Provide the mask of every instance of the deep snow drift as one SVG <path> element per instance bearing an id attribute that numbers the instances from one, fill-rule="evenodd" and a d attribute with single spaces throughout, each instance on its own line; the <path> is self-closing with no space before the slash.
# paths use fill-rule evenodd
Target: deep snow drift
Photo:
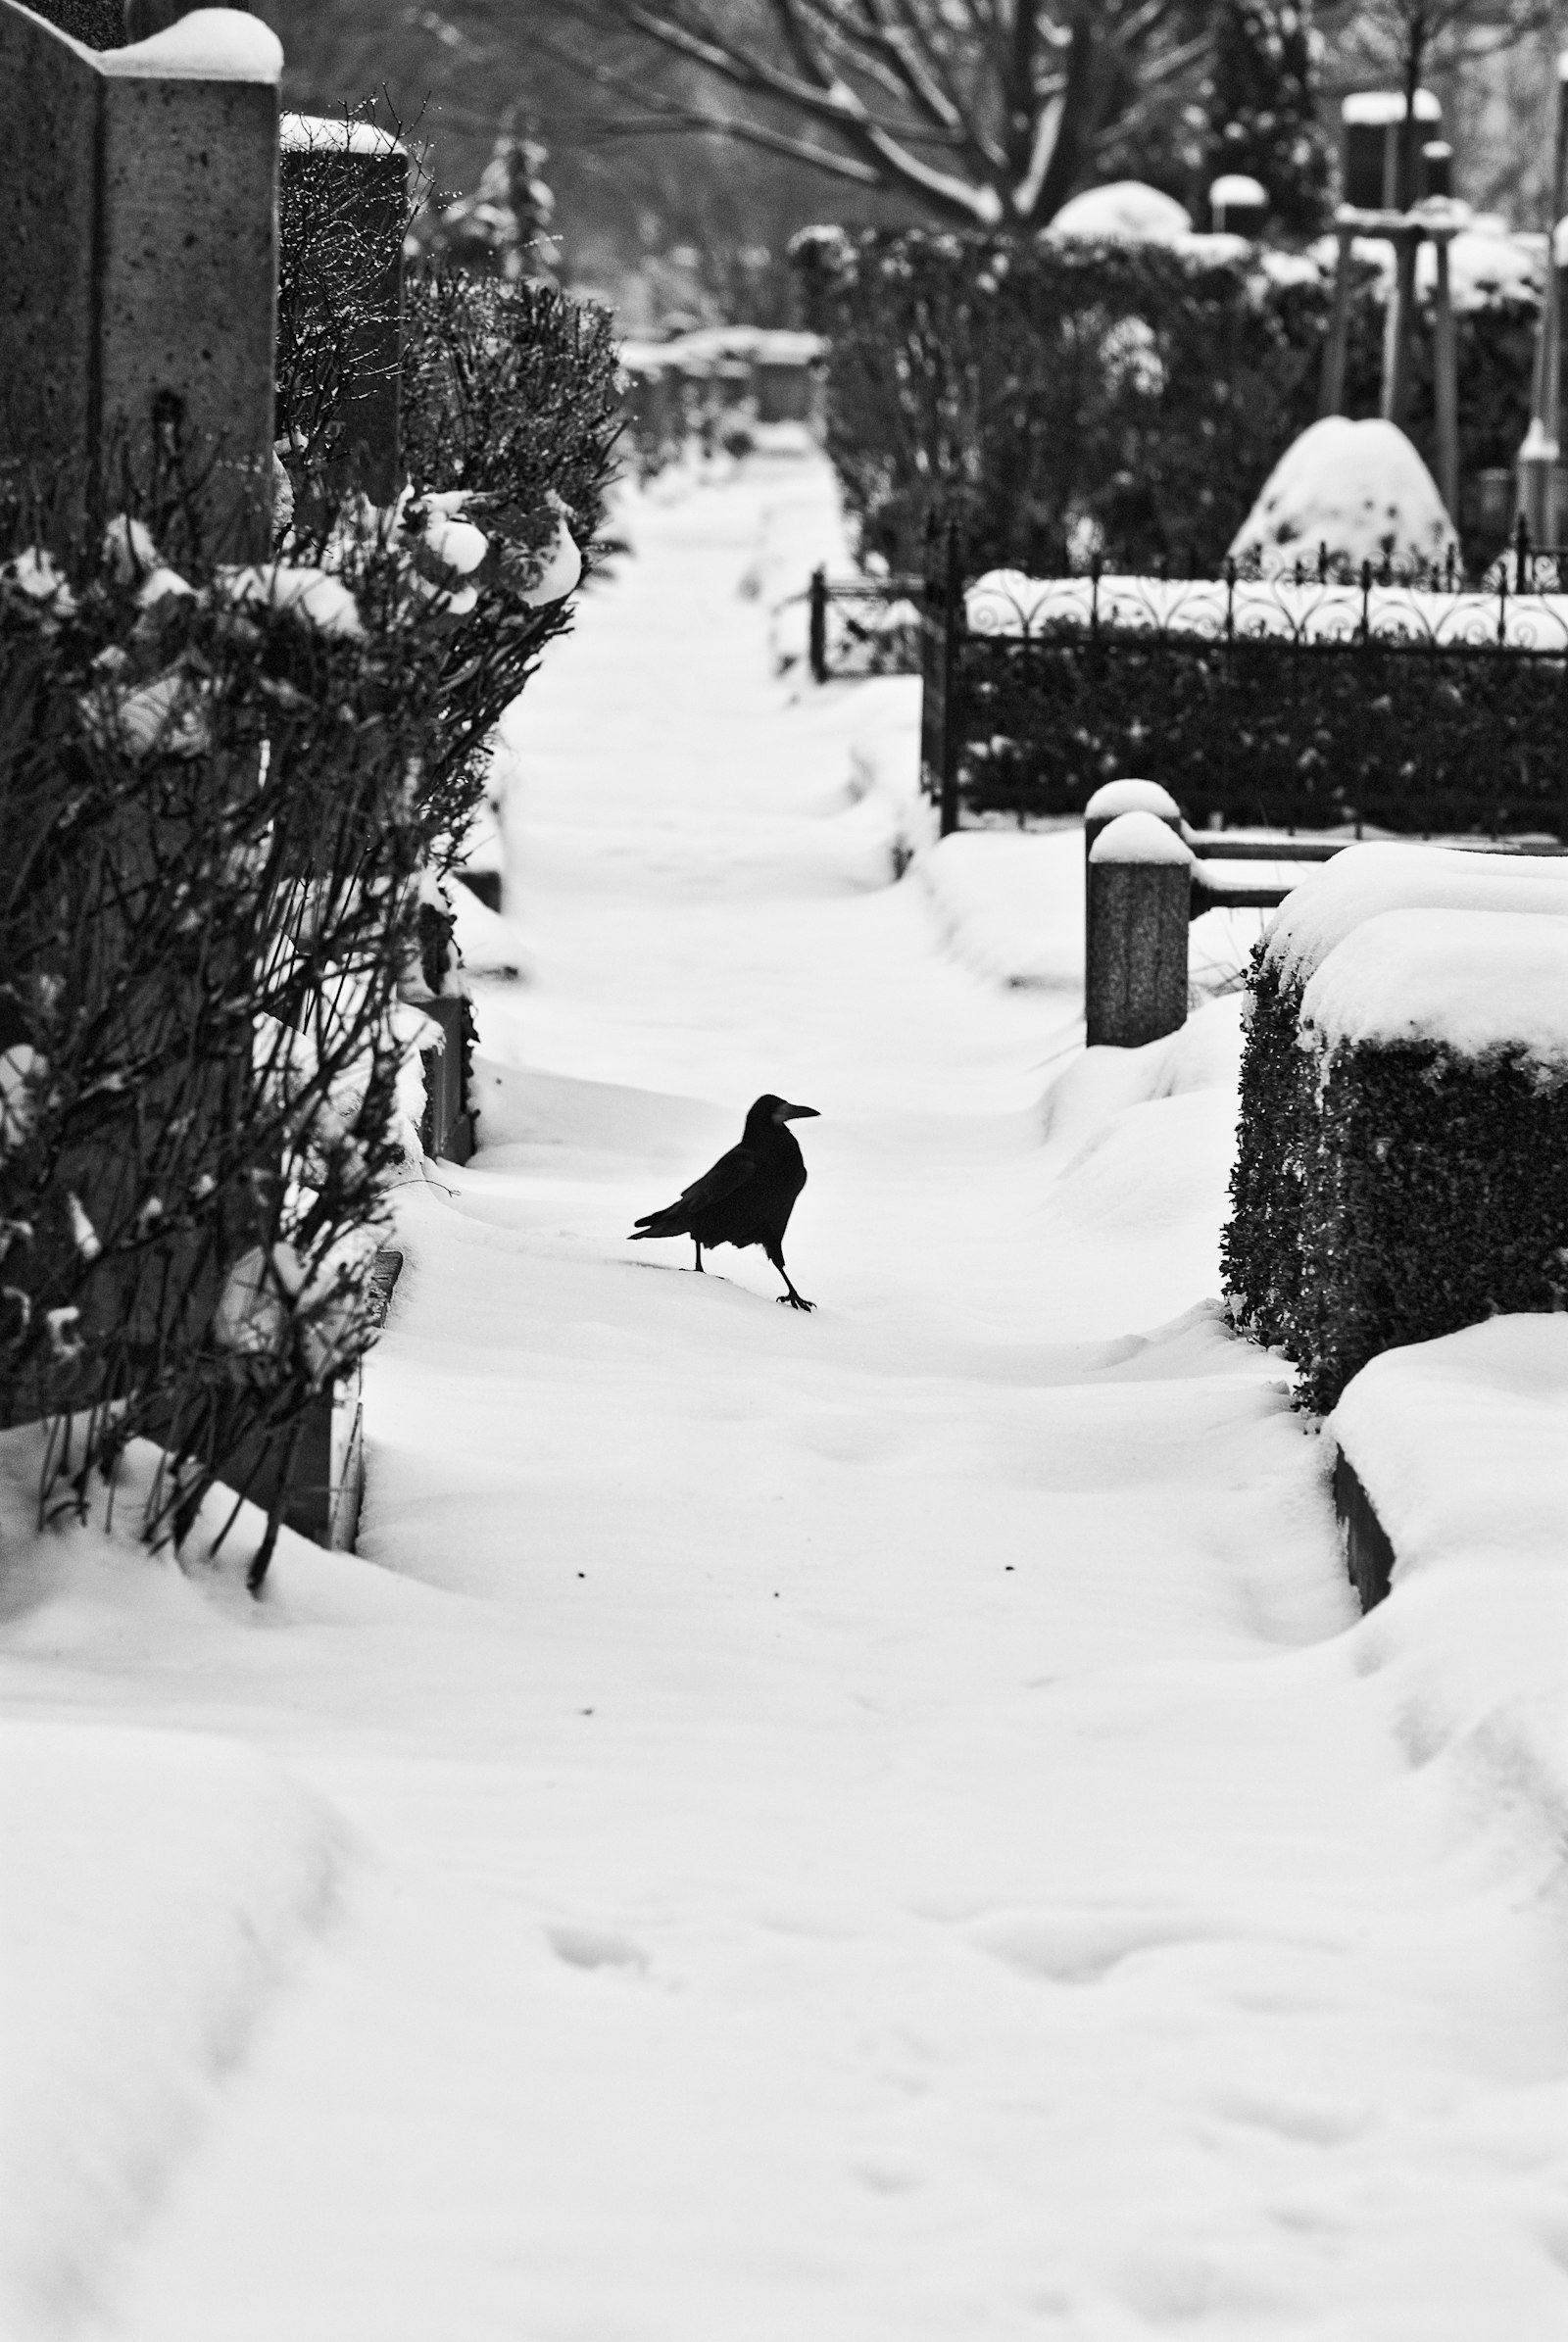
<path id="1" fill-rule="evenodd" d="M 1001 983 L 964 937 L 984 906 L 984 845 L 960 845 L 950 887 L 891 875 L 904 813 L 850 745 L 878 686 L 781 686 L 766 660 L 768 546 L 829 541 L 835 518 L 815 465 L 776 464 L 634 507 L 636 548 L 510 718 L 499 769 L 517 979 L 481 985 L 481 1155 L 401 1192 L 407 1268 L 369 1376 L 370 1489 L 360 1560 L 284 1542 L 268 1601 L 249 1612 L 224 1574 L 139 1558 L 89 1531 L 34 1537 L 11 1496 L 0 1676 L 24 1762 L 7 1770 L 28 1897 L 1 2005 L 21 2234 L 7 2243 L 8 2335 L 149 2342 L 1122 2342 L 1171 2329 L 1220 2342 L 1448 2342 L 1556 2332 L 1568 2314 L 1568 2013 L 1558 1842 L 1527 1795 L 1494 1793 L 1398 1621 L 1356 1623 L 1326 1501 L 1323 1442 L 1288 1407 L 1282 1363 L 1231 1339 L 1213 1305 L 1241 1023 L 1234 996 L 1147 1051 L 1083 1053 L 1069 950 L 1044 949 L 1029 983 Z M 713 1159 L 763 1089 L 818 1106 L 787 1257 L 816 1316 L 782 1311 L 760 1256 L 625 1246 L 632 1222 Z M 1069 839 L 1045 839 L 1038 903 L 1066 912 Z"/>

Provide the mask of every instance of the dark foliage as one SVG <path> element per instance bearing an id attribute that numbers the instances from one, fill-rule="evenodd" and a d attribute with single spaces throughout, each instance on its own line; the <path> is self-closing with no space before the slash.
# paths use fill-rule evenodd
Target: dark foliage
<path id="1" fill-rule="evenodd" d="M 414 943 L 415 883 L 434 812 L 416 804 L 408 775 L 437 750 L 440 643 L 411 605 L 403 563 L 373 545 L 345 566 L 362 622 L 333 629 L 246 594 L 243 576 L 157 595 L 132 559 L 77 567 L 74 590 L 50 590 L 25 561 L 0 581 L 0 823 L 8 840 L 0 910 L 0 1031 L 15 1084 L 0 1170 L 4 1313 L 0 1320 L 0 1421 L 88 1414 L 74 1451 L 75 1494 L 132 1435 L 154 1436 L 172 1455 L 149 1530 L 177 1536 L 207 1488 L 247 1441 L 286 1438 L 312 1392 L 368 1341 L 367 1244 L 396 1144 L 393 1001 Z"/>
<path id="2" fill-rule="evenodd" d="M 1221 1244 L 1225 1290 L 1237 1325 L 1298 1364 L 1299 1404 L 1327 1413 L 1353 1373 L 1385 1347 L 1436 1338 L 1497 1312 L 1562 1308 L 1568 1292 L 1568 1083 L 1544 1081 L 1539 1065 L 1506 1054 L 1467 1061 L 1433 1044 L 1349 1048 L 1329 1056 L 1300 1045 L 1300 986 L 1283 985 L 1259 949 L 1250 975 L 1252 1006 L 1244 1057 L 1231 1216 Z"/>
<path id="3" fill-rule="evenodd" d="M 1342 1050 L 1322 1067 L 1310 1151 L 1302 1166 L 1298 1288 L 1281 1341 L 1299 1368 L 1298 1401 L 1318 1413 L 1328 1412 L 1352 1375 L 1384 1348 L 1434 1339 L 1497 1313 L 1560 1309 L 1568 1299 L 1568 1083 L 1544 1083 L 1540 1067 L 1521 1056 L 1466 1061 L 1438 1047 L 1405 1045 Z"/>
<path id="4" fill-rule="evenodd" d="M 1224 1290 L 1236 1323 L 1266 1345 L 1284 1344 L 1301 1316 L 1301 1223 L 1306 1176 L 1314 1155 L 1317 1131 L 1315 1063 L 1298 1045 L 1300 987 L 1283 987 L 1260 943 L 1250 970 L 1250 1008 L 1240 1089 L 1237 1150 L 1230 1181 L 1231 1212 L 1221 1243 Z"/>
<path id="5" fill-rule="evenodd" d="M 969 575 L 999 565 L 1056 575 L 1106 544 L 1136 571 L 1206 572 L 1217 566 L 1274 463 L 1315 416 L 1332 287 L 1311 265 L 1142 246 L 1053 245 L 986 235 L 821 231 L 797 240 L 796 259 L 807 323 L 829 336 L 828 447 L 865 553 L 883 556 L 896 570 L 918 566 L 928 518 L 958 519 Z M 1460 470 L 1512 462 L 1528 418 L 1532 304 L 1507 300 L 1458 317 Z M 1374 272 L 1361 268 L 1352 295 L 1347 387 L 1349 413 L 1376 413 L 1383 315 Z M 1430 461 L 1433 423 L 1429 336 L 1417 337 L 1411 435 Z M 1472 560 L 1497 548 L 1466 541 Z"/>
<path id="6" fill-rule="evenodd" d="M 1221 173 L 1240 172 L 1256 178 L 1269 193 L 1271 229 L 1301 239 L 1315 234 L 1327 223 L 1331 171 L 1329 145 L 1318 119 L 1313 86 L 1312 36 L 1307 13 L 1288 0 L 1221 0 L 1212 20 L 1211 61 L 1199 97 L 1206 131 L 1200 166 L 1204 188 Z"/>
<path id="7" fill-rule="evenodd" d="M 957 653 L 955 699 L 960 793 L 968 808 L 1028 816 L 1078 811 L 1101 783 L 1133 771 L 1168 787 L 1193 822 L 1330 829 L 1349 822 L 1405 834 L 1559 832 L 1568 812 L 1568 664 L 1557 655 L 1476 645 L 1206 638 L 1174 632 L 1050 623 L 1031 641 L 965 636 Z"/>

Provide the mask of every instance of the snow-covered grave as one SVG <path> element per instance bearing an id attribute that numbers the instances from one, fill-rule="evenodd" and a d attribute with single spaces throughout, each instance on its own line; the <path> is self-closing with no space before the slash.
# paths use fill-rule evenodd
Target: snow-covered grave
<path id="1" fill-rule="evenodd" d="M 799 691 L 773 674 L 754 573 L 775 512 L 799 542 L 836 524 L 823 469 L 779 464 L 624 509 L 634 548 L 508 721 L 496 775 L 528 980 L 478 984 L 480 1153 L 397 1196 L 405 1273 L 368 1379 L 369 1490 L 359 1558 L 284 1538 L 259 1607 L 193 1541 L 186 1571 L 103 1528 L 36 1530 L 25 1434 L 0 1439 L 6 1831 L 8 2123 L 0 2265 L 7 2342 L 914 2342 L 919 2336 L 1425 2342 L 1554 2333 L 1567 2314 L 1568 2037 L 1556 1794 L 1511 1752 L 1561 1729 L 1561 1691 L 1544 1649 L 1522 1667 L 1473 1560 L 1457 1549 L 1359 1623 L 1326 1494 L 1329 1443 L 1288 1406 L 1282 1361 L 1233 1338 L 1215 1303 L 1243 1003 L 1222 999 L 1147 1049 L 1083 1051 L 1069 950 L 1031 987 L 1001 984 L 988 835 L 947 841 L 891 883 L 906 808 L 906 682 Z M 789 1261 L 816 1315 L 781 1311 L 758 1256 L 627 1248 L 626 1233 L 726 1147 L 763 1089 L 816 1105 Z M 1042 925 L 1082 903 L 1080 837 L 1037 838 Z"/>

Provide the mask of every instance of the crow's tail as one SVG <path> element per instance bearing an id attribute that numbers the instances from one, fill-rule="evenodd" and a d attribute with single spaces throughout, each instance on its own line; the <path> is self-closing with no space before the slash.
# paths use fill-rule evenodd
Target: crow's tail
<path id="1" fill-rule="evenodd" d="M 648 1238 L 662 1238 L 678 1236 L 687 1233 L 685 1218 L 680 1205 L 676 1204 L 639 1219 L 627 1241 L 641 1241 Z"/>

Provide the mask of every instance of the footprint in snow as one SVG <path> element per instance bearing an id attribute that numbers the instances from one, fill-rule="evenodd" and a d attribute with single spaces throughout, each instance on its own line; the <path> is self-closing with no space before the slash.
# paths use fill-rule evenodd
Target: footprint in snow
<path id="1" fill-rule="evenodd" d="M 545 1931 L 554 1953 L 567 1965 L 586 1970 L 609 1968 L 642 1971 L 648 1967 L 647 1953 L 634 1939 L 616 1930 L 581 1923 L 561 1923 L 548 1927 Z"/>

